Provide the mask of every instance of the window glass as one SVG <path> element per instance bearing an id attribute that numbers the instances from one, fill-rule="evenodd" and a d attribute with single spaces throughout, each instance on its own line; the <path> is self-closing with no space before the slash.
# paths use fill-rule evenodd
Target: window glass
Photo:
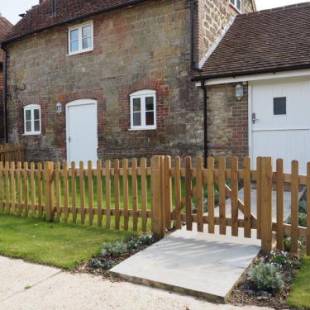
<path id="1" fill-rule="evenodd" d="M 133 100 L 133 112 L 140 112 L 141 110 L 141 99 L 137 98 L 136 98 L 134 99 Z"/>
<path id="2" fill-rule="evenodd" d="M 26 132 L 31 132 L 32 130 L 31 125 L 31 121 L 26 121 Z"/>
<path id="3" fill-rule="evenodd" d="M 146 111 L 154 111 L 154 97 L 146 97 Z"/>
<path id="4" fill-rule="evenodd" d="M 133 117 L 133 126 L 141 126 L 141 114 L 140 112 L 136 113 L 138 112 L 134 112 Z"/>
<path id="5" fill-rule="evenodd" d="M 84 27 L 82 27 L 82 47 L 83 49 L 87 49 L 91 48 L 91 27 L 92 26 L 88 25 Z"/>
<path id="6" fill-rule="evenodd" d="M 146 124 L 147 126 L 151 126 L 155 124 L 154 121 L 154 112 L 146 112 Z"/>
<path id="7" fill-rule="evenodd" d="M 24 129 L 26 134 L 39 134 L 41 130 L 41 114 L 40 109 L 38 105 L 29 105 L 24 108 Z"/>
<path id="8" fill-rule="evenodd" d="M 279 98 L 274 98 L 274 115 L 286 115 L 286 101 L 287 101 L 286 97 L 277 97 Z"/>
<path id="9" fill-rule="evenodd" d="M 31 110 L 26 110 L 26 121 L 31 121 Z"/>
<path id="10" fill-rule="evenodd" d="M 79 49 L 79 30 L 77 29 L 73 29 L 75 30 L 70 31 L 70 51 L 73 52 L 77 52 Z"/>

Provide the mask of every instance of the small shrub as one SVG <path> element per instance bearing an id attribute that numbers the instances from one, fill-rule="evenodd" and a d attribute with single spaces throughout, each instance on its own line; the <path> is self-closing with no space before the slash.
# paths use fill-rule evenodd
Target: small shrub
<path id="1" fill-rule="evenodd" d="M 274 293 L 279 291 L 284 287 L 284 283 L 283 278 L 276 265 L 269 263 L 260 262 L 251 269 L 249 273 L 249 277 L 250 281 L 251 281 L 256 289 L 260 291 L 264 291 Z"/>
<path id="2" fill-rule="evenodd" d="M 128 248 L 126 243 L 125 242 L 117 241 L 115 242 L 109 243 L 105 243 L 103 247 L 102 254 L 104 256 L 108 256 L 117 257 L 128 252 Z"/>
<path id="3" fill-rule="evenodd" d="M 96 258 L 94 258 L 90 260 L 89 265 L 91 268 L 96 269 L 102 269 L 107 270 L 111 269 L 114 265 L 114 263 L 113 261 L 109 259 L 105 259 L 101 258 L 102 259 Z"/>
<path id="4" fill-rule="evenodd" d="M 286 270 L 299 267 L 300 264 L 298 259 L 295 258 L 291 256 L 290 255 L 288 252 L 282 251 L 272 251 L 266 259 L 266 261 L 275 265 L 280 269 L 282 270 Z"/>
<path id="5" fill-rule="evenodd" d="M 131 252 L 135 251 L 142 247 L 150 245 L 155 241 L 153 237 L 149 235 L 143 235 L 141 236 L 133 235 L 129 237 L 124 241 L 128 244 L 127 245 L 128 251 Z"/>

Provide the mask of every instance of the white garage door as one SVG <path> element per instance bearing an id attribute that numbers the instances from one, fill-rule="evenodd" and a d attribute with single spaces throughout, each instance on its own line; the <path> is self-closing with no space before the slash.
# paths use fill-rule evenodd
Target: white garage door
<path id="1" fill-rule="evenodd" d="M 274 168 L 276 159 L 280 158 L 284 159 L 285 172 L 290 172 L 291 160 L 298 160 L 300 164 L 300 172 L 306 175 L 306 165 L 310 158 L 310 79 L 288 79 L 284 81 L 278 81 L 258 82 L 251 84 L 252 118 L 251 154 L 253 160 L 259 156 L 270 156 L 274 158 Z"/>

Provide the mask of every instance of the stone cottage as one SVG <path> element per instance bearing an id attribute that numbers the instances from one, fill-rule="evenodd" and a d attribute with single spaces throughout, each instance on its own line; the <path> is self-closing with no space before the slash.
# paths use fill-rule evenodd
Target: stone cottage
<path id="1" fill-rule="evenodd" d="M 31 8 L 3 41 L 2 46 L 6 53 L 8 86 L 5 93 L 5 104 L 7 108 L 7 129 L 8 141 L 12 143 L 24 143 L 27 147 L 27 158 L 31 160 L 62 160 L 75 161 L 102 158 L 150 156 L 154 154 L 188 155 L 202 153 L 208 144 L 204 140 L 204 132 L 207 127 L 204 121 L 207 111 L 204 107 L 204 90 L 191 81 L 239 14 L 255 11 L 255 3 L 251 0 L 54 0 L 41 0 L 39 4 Z M 236 145 L 231 152 L 241 156 L 247 153 L 247 146 L 239 143 L 239 115 L 231 123 L 233 133 L 231 143 Z M 239 105 L 239 101 L 233 96 L 233 91 L 229 90 L 231 105 Z M 218 113 L 222 114 L 220 103 Z M 226 131 L 220 135 L 230 133 Z"/>

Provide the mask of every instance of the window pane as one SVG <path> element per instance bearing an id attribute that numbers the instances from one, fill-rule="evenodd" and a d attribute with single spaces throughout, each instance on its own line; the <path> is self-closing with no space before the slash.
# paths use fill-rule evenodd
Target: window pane
<path id="1" fill-rule="evenodd" d="M 83 49 L 87 49 L 91 48 L 91 38 L 83 38 L 82 43 L 82 47 Z"/>
<path id="2" fill-rule="evenodd" d="M 138 113 L 134 113 L 133 116 L 133 126 L 141 126 L 141 114 L 139 111 Z"/>
<path id="3" fill-rule="evenodd" d="M 274 98 L 274 115 L 286 115 L 286 97 L 277 97 L 279 98 Z"/>
<path id="4" fill-rule="evenodd" d="M 155 124 L 154 119 L 154 112 L 146 112 L 146 124 L 147 126 L 151 126 Z"/>
<path id="5" fill-rule="evenodd" d="M 146 100 L 146 111 L 154 111 L 154 97 L 147 97 Z"/>
<path id="6" fill-rule="evenodd" d="M 35 132 L 39 132 L 40 130 L 40 122 L 41 121 L 38 120 L 34 121 L 34 130 Z"/>
<path id="7" fill-rule="evenodd" d="M 39 120 L 40 118 L 40 113 L 39 109 L 35 109 L 34 112 L 34 120 Z"/>
<path id="8" fill-rule="evenodd" d="M 77 29 L 70 31 L 70 50 L 71 52 L 75 52 L 78 51 L 79 47 L 79 30 Z"/>
<path id="9" fill-rule="evenodd" d="M 31 132 L 32 131 L 31 126 L 31 121 L 26 121 L 26 127 L 25 125 L 26 129 L 26 132 Z"/>
<path id="10" fill-rule="evenodd" d="M 89 24 L 88 26 L 84 26 L 82 29 L 82 37 L 85 38 L 89 37 L 90 39 L 91 35 L 91 27 Z"/>
<path id="11" fill-rule="evenodd" d="M 31 110 L 26 110 L 26 114 L 25 112 L 26 116 L 26 121 L 31 121 Z"/>
<path id="12" fill-rule="evenodd" d="M 136 98 L 134 99 L 133 100 L 133 112 L 137 112 L 139 111 L 140 113 L 141 109 L 141 100 L 140 98 Z"/>
<path id="13" fill-rule="evenodd" d="M 239 10 L 241 10 L 241 0 L 236 0 L 236 5 Z"/>

